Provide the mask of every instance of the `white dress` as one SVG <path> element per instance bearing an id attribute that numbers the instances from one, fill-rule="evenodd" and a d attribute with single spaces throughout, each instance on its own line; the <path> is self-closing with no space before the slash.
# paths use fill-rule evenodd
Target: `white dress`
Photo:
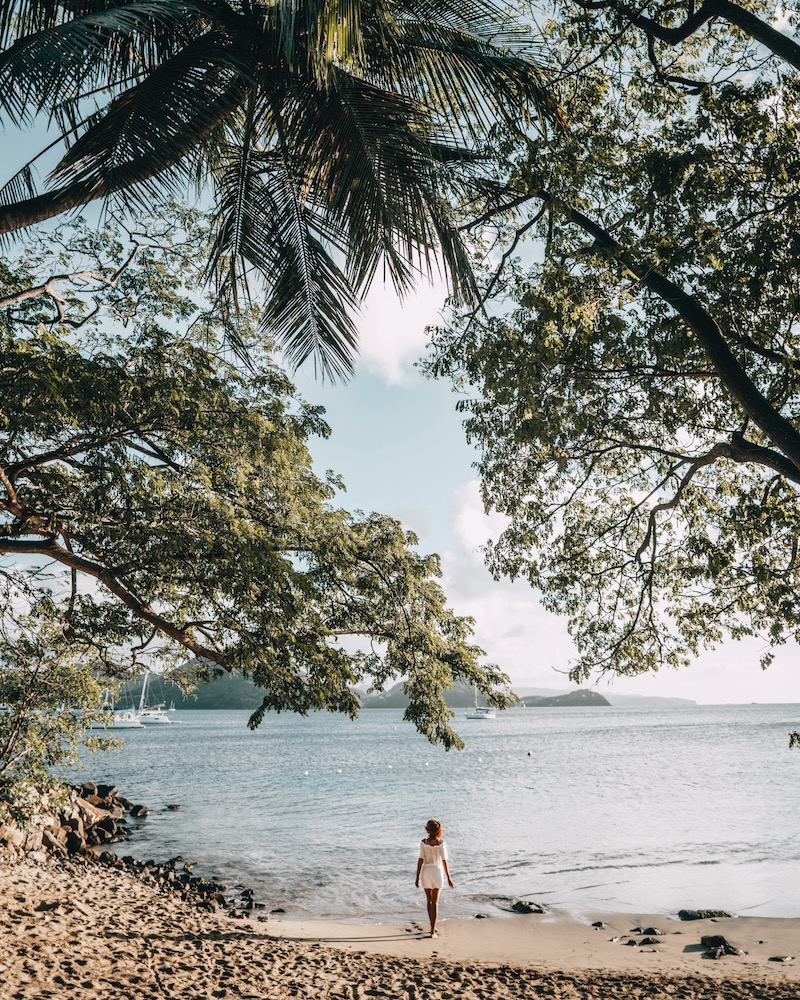
<path id="1" fill-rule="evenodd" d="M 447 850 L 444 841 L 435 846 L 428 845 L 423 839 L 421 843 L 419 856 L 423 862 L 420 873 L 421 886 L 426 889 L 437 888 L 442 888 L 446 883 L 444 868 L 442 862 L 448 858 Z"/>

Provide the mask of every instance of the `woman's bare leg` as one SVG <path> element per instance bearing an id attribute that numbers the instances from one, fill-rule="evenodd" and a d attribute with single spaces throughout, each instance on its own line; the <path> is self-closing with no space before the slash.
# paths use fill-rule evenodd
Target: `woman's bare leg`
<path id="1" fill-rule="evenodd" d="M 430 923 L 430 936 L 433 937 L 437 935 L 436 927 L 438 916 L 438 899 L 441 890 L 438 888 L 425 889 L 426 896 L 427 910 Z"/>

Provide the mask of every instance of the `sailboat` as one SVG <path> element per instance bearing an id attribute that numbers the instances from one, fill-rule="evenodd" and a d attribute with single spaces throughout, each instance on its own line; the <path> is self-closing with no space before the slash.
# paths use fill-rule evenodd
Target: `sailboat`
<path id="1" fill-rule="evenodd" d="M 474 708 L 468 709 L 465 714 L 465 719 L 483 719 L 490 720 L 496 718 L 496 712 L 494 708 L 487 706 L 479 706 L 478 701 L 477 685 L 474 685 Z"/>
<path id="2" fill-rule="evenodd" d="M 102 720 L 98 719 L 93 721 L 90 725 L 89 729 L 128 729 L 143 728 L 142 724 L 139 720 L 137 713 L 132 709 L 115 710 L 113 701 L 110 693 L 107 688 L 104 695 L 103 711 L 113 711 L 113 720 L 106 725 Z"/>
<path id="3" fill-rule="evenodd" d="M 171 720 L 163 710 L 163 703 L 158 705 L 150 706 L 146 706 L 146 696 L 148 684 L 149 672 L 146 671 L 143 678 L 143 684 L 137 716 L 142 725 L 152 725 L 171 724 Z"/>

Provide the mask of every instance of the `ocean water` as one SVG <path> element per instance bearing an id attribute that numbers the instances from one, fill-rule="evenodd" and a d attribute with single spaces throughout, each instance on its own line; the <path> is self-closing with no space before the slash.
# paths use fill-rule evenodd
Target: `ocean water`
<path id="1" fill-rule="evenodd" d="M 176 854 L 196 863 L 195 873 L 251 887 L 268 908 L 283 907 L 288 916 L 385 923 L 420 916 L 421 892 L 413 888 L 417 849 L 425 821 L 433 815 L 443 821 L 456 891 L 444 893 L 443 916 L 501 914 L 511 898 L 533 898 L 561 911 L 644 911 L 668 914 L 685 907 L 727 908 L 740 915 L 800 916 L 800 751 L 788 749 L 788 732 L 800 724 L 800 705 L 691 706 L 683 709 L 582 708 L 514 709 L 490 721 L 456 720 L 467 748 L 447 753 L 430 745 L 395 710 L 368 710 L 355 722 L 326 714 L 269 716 L 255 733 L 246 728 L 246 711 L 174 712 L 181 724 L 126 732 L 123 750 L 86 758 L 78 777 L 117 784 L 121 793 L 151 809 L 119 852 L 162 861 Z M 167 811 L 168 803 L 181 803 L 180 811 Z"/>

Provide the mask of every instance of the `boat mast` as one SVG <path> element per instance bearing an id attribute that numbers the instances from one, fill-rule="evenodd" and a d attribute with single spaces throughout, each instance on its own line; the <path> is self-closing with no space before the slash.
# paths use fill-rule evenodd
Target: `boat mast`
<path id="1" fill-rule="evenodd" d="M 146 692 L 149 673 L 148 671 L 145 671 L 143 678 L 143 682 L 139 706 L 139 711 L 141 712 L 145 705 Z"/>

